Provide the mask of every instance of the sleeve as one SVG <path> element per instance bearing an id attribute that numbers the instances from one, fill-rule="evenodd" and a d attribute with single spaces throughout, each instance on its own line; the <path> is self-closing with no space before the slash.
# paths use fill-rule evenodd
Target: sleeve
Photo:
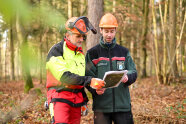
<path id="1" fill-rule="evenodd" d="M 135 82 L 137 78 L 137 72 L 136 67 L 134 61 L 133 62 L 131 55 L 130 57 L 130 53 L 129 51 L 126 58 L 125 67 L 126 65 L 126 70 L 128 70 L 127 76 L 128 74 L 128 80 L 125 84 L 128 86 Z"/>
<path id="2" fill-rule="evenodd" d="M 95 66 L 90 58 L 90 54 L 87 52 L 85 59 L 86 61 L 86 70 L 85 75 L 87 76 L 91 76 L 96 78 L 97 77 L 96 74 L 96 70 L 97 70 Z"/>
<path id="3" fill-rule="evenodd" d="M 62 56 L 58 56 L 56 57 L 52 56 L 46 64 L 46 67 L 47 71 L 48 71 L 53 75 L 56 80 L 61 82 L 61 84 L 79 85 L 85 85 L 85 86 L 89 84 L 91 80 L 91 77 L 89 76 L 80 76 L 76 74 L 70 72 L 69 68 L 68 67 L 68 62 L 65 61 Z"/>
<path id="4" fill-rule="evenodd" d="M 90 55 L 88 51 L 85 58 L 86 62 L 86 70 L 85 75 L 87 76 L 91 76 L 95 78 L 97 77 L 96 74 L 96 68 L 91 59 L 90 60 Z M 87 88 L 89 92 L 91 92 L 93 96 L 97 95 L 96 90 L 92 88 L 88 85 L 85 87 Z"/>

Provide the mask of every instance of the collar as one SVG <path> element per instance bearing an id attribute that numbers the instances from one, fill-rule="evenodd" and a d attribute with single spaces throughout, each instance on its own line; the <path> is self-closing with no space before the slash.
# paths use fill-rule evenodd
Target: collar
<path id="1" fill-rule="evenodd" d="M 100 39 L 100 44 L 103 48 L 112 49 L 116 44 L 116 39 L 115 37 L 112 41 L 112 43 L 105 43 L 103 40 L 103 35 Z"/>
<path id="2" fill-rule="evenodd" d="M 83 54 L 84 54 L 82 50 L 82 47 L 78 47 L 72 44 L 68 39 L 64 38 L 64 40 L 66 43 L 67 47 L 71 50 L 75 52 L 76 55 L 77 52 L 78 51 Z"/>

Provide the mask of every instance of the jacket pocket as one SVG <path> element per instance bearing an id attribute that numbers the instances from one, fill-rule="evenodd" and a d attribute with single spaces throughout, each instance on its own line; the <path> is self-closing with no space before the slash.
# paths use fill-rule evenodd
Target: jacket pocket
<path id="1" fill-rule="evenodd" d="M 116 108 L 125 109 L 130 109 L 130 97 L 129 88 L 126 86 L 122 86 L 123 84 L 122 83 L 115 89 L 115 93 L 116 99 L 115 98 L 116 102 L 115 100 L 116 106 Z"/>
<path id="2" fill-rule="evenodd" d="M 112 61 L 113 70 L 120 71 L 125 70 L 126 69 L 125 65 L 125 61 L 121 60 L 114 60 L 116 61 Z"/>

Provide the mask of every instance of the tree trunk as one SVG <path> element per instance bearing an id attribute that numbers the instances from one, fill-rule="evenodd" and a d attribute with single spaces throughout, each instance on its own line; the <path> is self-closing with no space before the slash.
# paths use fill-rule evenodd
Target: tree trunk
<path id="1" fill-rule="evenodd" d="M 185 65 L 186 67 L 186 61 L 185 57 L 182 57 L 182 61 L 183 65 L 182 70 L 185 70 L 186 69 Z M 183 47 L 182 52 L 183 56 L 186 56 L 186 43 Z"/>
<path id="2" fill-rule="evenodd" d="M 103 14 L 103 0 L 88 0 L 88 16 L 89 20 L 96 29 L 97 30 L 97 34 L 96 35 L 91 32 L 91 31 L 88 33 L 86 45 L 87 46 L 87 50 L 99 43 L 99 40 L 101 35 L 99 29 L 99 23 L 101 18 Z"/>
<path id="3" fill-rule="evenodd" d="M 11 21 L 10 24 L 10 45 L 11 59 L 11 73 L 10 78 L 11 80 L 15 80 L 15 72 L 14 74 L 15 70 L 14 57 L 14 35 L 13 37 L 14 33 L 13 35 L 14 30 L 13 32 L 14 26 L 13 25 L 14 21 Z"/>
<path id="4" fill-rule="evenodd" d="M 40 50 L 39 48 L 40 52 L 40 84 L 42 84 L 42 70 L 43 66 L 41 65 L 43 65 L 42 56 L 42 33 L 41 32 L 43 31 L 40 31 Z"/>
<path id="5" fill-rule="evenodd" d="M 116 11 L 116 0 L 113 0 L 113 5 L 112 12 L 115 13 Z"/>
<path id="6" fill-rule="evenodd" d="M 42 34 L 43 28 L 41 28 L 39 32 L 39 52 L 40 56 L 38 57 L 40 57 L 39 61 L 40 59 L 39 64 L 39 72 L 40 84 L 42 84 L 42 64 L 43 66 L 42 61 Z M 40 24 L 41 25 L 42 25 L 42 21 L 40 16 L 39 18 L 40 22 L 39 20 Z M 41 2 L 39 3 L 40 5 L 41 7 Z"/>
<path id="7" fill-rule="evenodd" d="M 170 48 L 169 46 L 170 50 L 170 55 L 172 59 L 170 65 L 172 69 L 172 71 L 175 71 L 171 73 L 174 74 L 172 75 L 177 77 L 178 75 L 178 71 L 176 61 L 176 56 L 174 56 L 174 55 L 176 51 L 176 42 L 177 44 L 176 35 L 176 0 L 170 0 L 169 3 L 170 1 L 169 6 L 169 28 L 170 26 L 169 31 L 170 31 L 169 34 L 169 42 Z"/>
<path id="8" fill-rule="evenodd" d="M 49 36 L 47 34 L 46 39 L 46 51 L 49 51 Z"/>
<path id="9" fill-rule="evenodd" d="M 68 18 L 70 18 L 74 15 L 71 14 L 73 14 L 72 1 L 73 0 L 68 0 Z"/>
<path id="10" fill-rule="evenodd" d="M 23 75 L 25 81 L 24 90 L 25 93 L 28 93 L 30 89 L 34 87 L 31 76 L 30 72 L 30 68 L 29 55 L 28 51 L 27 51 L 29 47 L 28 46 L 27 39 L 28 35 L 26 35 L 22 44 L 23 44 L 22 46 L 21 59 L 22 61 Z"/>
<path id="11" fill-rule="evenodd" d="M 135 42 L 135 38 L 132 36 L 130 39 L 129 46 L 130 44 L 130 52 L 132 57 L 134 57 L 134 48 Z M 130 19 L 131 23 L 130 21 L 131 25 L 131 32 L 135 32 L 134 29 L 134 22 L 131 20 Z M 131 9 L 132 7 L 131 12 L 132 13 L 134 13 L 135 9 L 134 4 L 131 4 Z"/>
<path id="12" fill-rule="evenodd" d="M 143 27 L 142 36 L 143 34 L 142 39 L 142 46 L 141 44 L 142 48 L 143 59 L 142 70 L 142 77 L 146 77 L 147 76 L 146 67 L 147 56 L 146 43 L 147 38 L 148 26 L 148 20 L 149 6 L 149 0 L 143 0 L 143 21 L 144 19 L 143 23 Z"/>
<path id="13" fill-rule="evenodd" d="M 163 37 L 163 60 L 162 71 L 162 75 L 163 79 L 162 80 L 163 84 L 166 84 L 167 82 L 167 49 L 166 51 L 167 43 L 166 35 L 167 29 L 167 14 L 168 2 L 167 0 L 165 1 L 164 12 L 164 19 L 163 16 L 161 8 L 161 4 L 159 4 L 159 8 L 160 14 L 161 22 Z"/>
<path id="14" fill-rule="evenodd" d="M 30 71 L 30 65 L 28 49 L 28 44 L 27 42 L 28 34 L 26 34 L 26 32 L 23 27 L 23 26 L 21 27 L 18 16 L 16 19 L 17 23 L 16 24 L 16 30 L 18 31 L 16 31 L 18 39 L 22 45 L 21 54 L 21 62 L 22 68 L 23 72 L 22 70 L 23 75 L 22 73 L 25 83 L 24 88 L 24 92 L 27 93 L 28 93 L 30 89 L 34 87 L 31 76 Z"/>
<path id="15" fill-rule="evenodd" d="M 85 4 L 85 0 L 80 0 L 80 16 L 82 16 L 84 12 L 85 7 L 84 2 Z M 78 6 L 78 8 L 79 8 L 79 7 Z"/>
<path id="16" fill-rule="evenodd" d="M 7 51 L 8 47 L 7 49 L 8 45 L 7 42 L 8 44 L 8 37 L 6 37 L 6 42 L 4 43 L 6 43 L 5 47 L 4 60 L 4 81 L 6 84 L 7 80 L 7 64 L 8 66 L 7 61 L 8 56 L 7 55 Z"/>
<path id="17" fill-rule="evenodd" d="M 118 32 L 119 37 L 118 35 L 119 44 L 122 45 L 122 31 Z"/>
<path id="18" fill-rule="evenodd" d="M 20 49 L 21 44 L 23 40 L 22 41 L 21 31 L 19 27 L 19 23 L 18 16 L 16 16 L 15 23 L 15 34 L 17 42 L 15 43 L 17 43 L 15 48 L 17 48 L 15 56 L 16 61 L 14 62 L 16 62 L 15 65 L 16 68 L 15 69 L 16 71 L 15 72 L 16 80 L 18 80 L 22 79 L 22 68 L 21 67 L 23 66 L 20 66 L 21 64 Z"/>
<path id="19" fill-rule="evenodd" d="M 186 58 L 185 60 L 186 52 L 186 42 L 185 45 L 180 46 L 182 47 L 182 56 L 183 54 L 182 61 L 183 65 L 182 66 L 182 70 L 184 71 L 186 67 Z M 183 7 L 183 11 L 182 15 L 184 15 L 181 17 L 185 17 L 184 16 L 186 12 L 186 7 L 185 9 L 186 3 L 186 1 L 184 0 L 183 0 L 182 7 Z M 183 40 L 186 39 L 186 35 L 184 35 Z"/>
<path id="20" fill-rule="evenodd" d="M 158 50 L 159 52 L 158 47 L 157 35 L 157 31 L 156 16 L 154 4 L 155 3 L 154 0 L 151 0 L 152 6 L 152 11 L 153 21 L 153 25 L 154 39 L 154 44 L 155 48 L 153 48 L 154 52 L 155 67 L 157 80 L 157 83 L 160 84 L 159 75 L 160 71 L 159 64 L 159 59 Z"/>
<path id="21" fill-rule="evenodd" d="M 2 42 L 1 41 L 1 37 L 0 39 L 0 81 L 1 81 L 3 73 L 2 70 L 3 69 L 2 66 L 2 59 L 1 46 Z"/>
<path id="22" fill-rule="evenodd" d="M 180 22 L 179 20 L 180 24 L 179 27 L 180 31 L 182 28 L 182 24 L 184 20 L 184 16 L 185 10 L 186 8 L 184 6 L 186 1 L 182 0 L 180 0 L 179 3 L 179 18 Z M 183 44 L 181 45 L 180 46 L 180 55 L 181 53 L 180 60 L 180 65 L 179 63 L 180 66 L 179 71 L 180 69 L 180 74 L 178 75 L 182 76 L 184 65 L 184 44 Z M 186 39 L 184 37 L 181 39 Z"/>
<path id="23" fill-rule="evenodd" d="M 83 16 L 83 14 L 85 10 L 85 4 L 84 6 L 85 0 L 80 0 L 80 16 Z M 82 47 L 83 52 L 87 51 L 86 50 L 86 42 L 83 42 Z M 79 7 L 78 8 L 79 10 Z"/>
<path id="24" fill-rule="evenodd" d="M 180 50 L 181 58 L 182 59 L 182 55 L 181 51 L 183 50 L 181 50 L 181 46 L 185 46 L 183 45 L 181 45 L 182 38 L 183 40 L 184 38 L 183 39 L 182 36 L 183 34 L 186 21 L 186 13 L 185 13 L 183 22 L 182 23 L 180 35 L 178 39 L 179 39 L 178 42 L 177 46 L 176 47 L 176 51 L 180 46 Z M 182 60 L 181 61 L 181 64 L 180 65 L 182 70 Z M 183 57 L 183 59 L 184 59 L 184 58 Z M 182 73 L 182 72 L 181 71 L 181 73 Z M 181 75 L 181 74 L 180 73 L 180 75 Z"/>

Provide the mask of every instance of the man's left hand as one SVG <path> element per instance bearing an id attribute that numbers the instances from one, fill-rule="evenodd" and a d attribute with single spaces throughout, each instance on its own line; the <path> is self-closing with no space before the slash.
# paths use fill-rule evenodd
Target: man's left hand
<path id="1" fill-rule="evenodd" d="M 126 83 L 128 81 L 128 77 L 129 76 L 125 75 L 122 81 L 124 83 Z"/>
<path id="2" fill-rule="evenodd" d="M 102 95 L 105 91 L 107 89 L 104 88 L 100 88 L 102 89 L 96 89 L 96 92 L 98 95 Z"/>

